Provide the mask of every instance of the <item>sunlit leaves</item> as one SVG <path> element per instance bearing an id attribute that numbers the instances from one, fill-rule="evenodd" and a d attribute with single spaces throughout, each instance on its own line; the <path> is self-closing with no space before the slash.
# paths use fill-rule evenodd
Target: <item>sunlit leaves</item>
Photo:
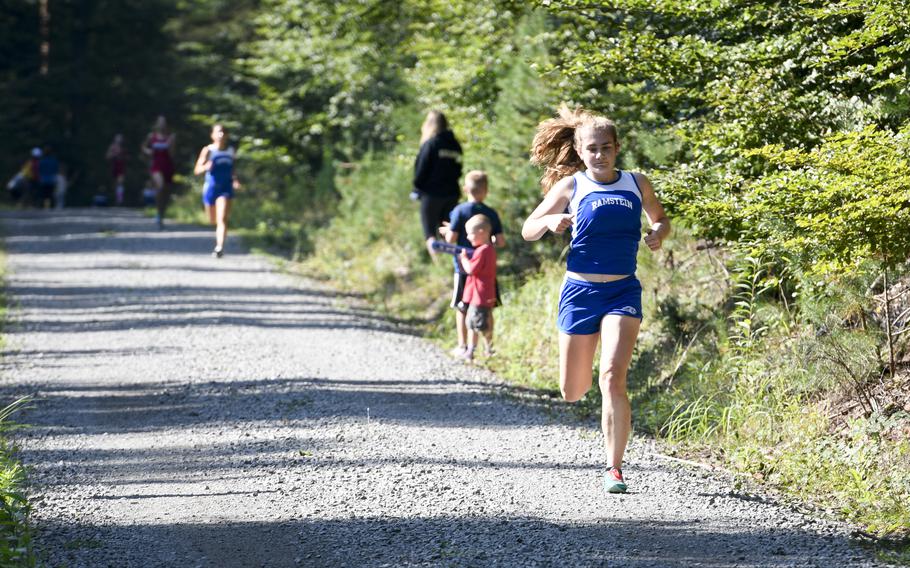
<path id="1" fill-rule="evenodd" d="M 872 259 L 894 263 L 910 256 L 910 233 L 906 229 L 910 220 L 910 182 L 908 178 L 910 147 L 906 131 L 898 134 L 868 126 L 861 131 L 835 135 L 810 152 L 793 151 L 781 152 L 779 147 L 770 146 L 757 152 L 780 169 L 752 183 L 745 197 L 744 217 L 753 221 L 747 230 L 767 241 L 777 241 L 816 272 L 853 271 L 864 261 Z"/>
<path id="2" fill-rule="evenodd" d="M 572 97 L 614 115 L 625 129 L 663 129 L 683 141 L 683 153 L 653 176 L 672 214 L 685 218 L 702 236 L 729 241 L 754 242 L 817 273 L 851 270 L 870 258 L 892 261 L 910 256 L 910 241 L 904 228 L 910 220 L 910 190 L 906 182 L 908 146 L 904 135 L 896 132 L 907 123 L 908 62 L 910 53 L 908 4 L 895 0 L 872 3 L 859 0 L 784 2 L 759 2 L 728 0 L 565 0 L 544 3 L 564 21 L 568 42 L 560 67 L 571 80 L 564 85 Z"/>

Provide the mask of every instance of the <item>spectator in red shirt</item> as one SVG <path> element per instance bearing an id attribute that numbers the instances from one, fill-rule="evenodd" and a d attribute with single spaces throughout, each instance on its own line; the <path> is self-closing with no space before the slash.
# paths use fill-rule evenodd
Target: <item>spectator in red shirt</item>
<path id="1" fill-rule="evenodd" d="M 464 226 L 469 241 L 475 250 L 470 258 L 465 250 L 458 256 L 462 267 L 468 276 L 466 282 L 462 300 L 468 307 L 467 315 L 468 339 L 464 357 L 469 360 L 473 359 L 475 349 L 479 341 L 478 334 L 485 338 L 485 355 L 490 356 L 493 352 L 492 346 L 493 334 L 493 315 L 492 310 L 496 304 L 496 252 L 491 242 L 492 223 L 486 215 L 478 214 L 471 217 Z"/>
<path id="2" fill-rule="evenodd" d="M 500 218 L 497 212 L 485 203 L 488 193 L 488 176 L 484 171 L 474 170 L 465 174 L 463 189 L 468 197 L 467 201 L 456 206 L 451 212 L 449 222 L 440 227 L 439 233 L 447 242 L 464 247 L 471 247 L 465 228 L 467 221 L 475 215 L 485 215 L 491 221 L 492 241 L 495 248 L 502 249 L 506 243 Z M 455 356 L 463 357 L 467 342 L 467 332 L 466 319 L 467 305 L 462 301 L 467 275 L 461 268 L 459 257 L 454 255 L 455 274 L 451 307 L 455 309 L 455 318 L 458 346 L 450 352 Z M 497 306 L 502 304 L 497 298 Z"/>

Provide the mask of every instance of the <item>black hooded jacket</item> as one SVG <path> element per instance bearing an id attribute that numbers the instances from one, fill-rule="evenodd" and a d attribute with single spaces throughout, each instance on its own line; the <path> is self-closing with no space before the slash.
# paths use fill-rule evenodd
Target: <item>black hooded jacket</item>
<path id="1" fill-rule="evenodd" d="M 422 144 L 415 162 L 415 173 L 413 183 L 414 189 L 421 193 L 435 197 L 458 197 L 460 193 L 459 181 L 462 171 L 462 149 L 451 130 L 445 130 Z"/>

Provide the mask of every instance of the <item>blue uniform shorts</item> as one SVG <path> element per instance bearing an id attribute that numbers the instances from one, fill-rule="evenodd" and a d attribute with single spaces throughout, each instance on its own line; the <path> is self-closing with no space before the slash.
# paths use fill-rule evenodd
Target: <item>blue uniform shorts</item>
<path id="1" fill-rule="evenodd" d="M 202 197 L 203 203 L 208 206 L 214 206 L 216 201 L 219 197 L 223 196 L 229 199 L 233 199 L 233 188 L 231 184 L 225 186 L 221 186 L 214 184 L 205 184 Z"/>
<path id="2" fill-rule="evenodd" d="M 642 289 L 640 282 L 633 274 L 624 279 L 610 282 L 598 283 L 578 280 L 567 277 L 561 290 L 558 313 L 558 326 L 560 331 L 567 334 L 587 335 L 600 332 L 601 320 L 607 315 L 621 315 L 642 319 L 641 301 Z"/>

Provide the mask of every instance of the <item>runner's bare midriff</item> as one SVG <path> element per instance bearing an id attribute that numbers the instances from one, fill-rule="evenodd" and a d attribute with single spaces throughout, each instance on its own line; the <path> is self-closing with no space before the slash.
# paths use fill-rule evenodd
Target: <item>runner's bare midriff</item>
<path id="1" fill-rule="evenodd" d="M 600 283 L 616 281 L 629 277 L 629 275 L 600 274 L 582 273 L 578 273 L 571 271 L 566 271 L 566 276 L 570 278 L 583 281 Z"/>

